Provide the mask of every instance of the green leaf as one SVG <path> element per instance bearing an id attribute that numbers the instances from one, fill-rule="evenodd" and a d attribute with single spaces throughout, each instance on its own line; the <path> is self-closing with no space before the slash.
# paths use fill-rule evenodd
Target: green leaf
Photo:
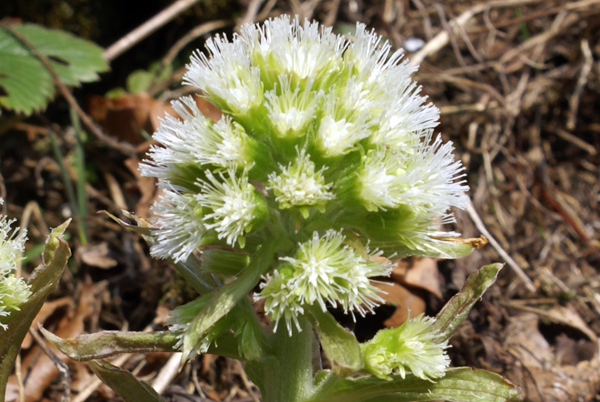
<path id="1" fill-rule="evenodd" d="M 514 402 L 523 400 L 523 395 L 520 389 L 497 374 L 485 370 L 466 368 L 448 369 L 446 376 L 435 383 L 418 378 L 410 374 L 404 379 L 395 376 L 390 382 L 376 378 L 339 379 L 333 375 L 321 375 L 321 381 L 314 396 L 309 398 L 309 402 L 402 402 L 425 401 L 480 402 Z"/>
<path id="2" fill-rule="evenodd" d="M 41 327 L 39 328 L 48 341 L 64 354 L 73 360 L 78 361 L 84 361 L 101 359 L 110 357 L 118 354 L 125 353 L 172 352 L 177 352 L 176 344 L 179 340 L 179 334 L 171 332 L 136 332 L 104 331 L 99 333 L 82 335 L 74 338 L 67 339 L 63 339 Z"/>
<path id="3" fill-rule="evenodd" d="M 129 93 L 135 94 L 147 91 L 154 79 L 154 75 L 150 72 L 143 70 L 136 70 L 130 74 L 127 78 L 127 82 L 126 87 Z"/>
<path id="4" fill-rule="evenodd" d="M 436 317 L 436 320 L 431 329 L 439 331 L 438 341 L 442 341 L 447 340 L 458 326 L 464 320 L 475 303 L 480 299 L 483 294 L 495 281 L 499 272 L 503 265 L 499 263 L 495 263 L 483 267 L 469 276 L 460 292 L 450 299 Z"/>
<path id="5" fill-rule="evenodd" d="M 261 247 L 255 254 L 250 263 L 241 273 L 236 279 L 221 287 L 214 290 L 208 295 L 209 299 L 197 316 L 193 319 L 185 333 L 183 339 L 182 362 L 188 359 L 197 349 L 199 342 L 203 342 L 203 336 L 207 330 L 213 326 L 222 318 L 233 309 L 235 305 L 253 289 L 259 281 L 260 277 L 271 264 L 275 253 L 281 242 L 274 241 Z"/>
<path id="6" fill-rule="evenodd" d="M 7 94 L 0 97 L 0 105 L 8 109 L 29 115 L 35 111 L 44 108 L 53 97 L 54 89 L 53 77 L 50 73 L 29 47 L 4 26 L 0 26 L 0 85 Z M 83 82 L 90 82 L 98 79 L 98 72 L 108 71 L 108 65 L 102 56 L 103 49 L 89 41 L 74 36 L 66 32 L 48 29 L 34 24 L 12 24 L 8 26 L 25 38 L 27 42 L 43 55 L 48 58 L 52 67 L 62 82 L 68 86 L 76 86 Z"/>
<path id="7" fill-rule="evenodd" d="M 12 371 L 15 359 L 20 349 L 21 342 L 27 333 L 32 322 L 50 293 L 54 290 L 60 279 L 71 253 L 67 244 L 62 237 L 70 221 L 70 219 L 58 227 L 54 229 L 48 237 L 43 255 L 43 263 L 34 270 L 28 282 L 31 286 L 32 295 L 25 303 L 20 306 L 20 311 L 12 311 L 10 317 L 5 323 L 9 328 L 1 333 L 0 352 L 0 401 L 3 401 L 5 393 L 7 380 Z"/>
<path id="8" fill-rule="evenodd" d="M 473 252 L 474 248 L 468 244 L 464 244 L 448 242 L 436 242 L 434 246 L 418 248 L 411 248 L 401 243 L 395 241 L 391 242 L 387 241 L 372 241 L 373 246 L 383 251 L 388 254 L 393 254 L 395 258 L 400 258 L 416 256 L 423 257 L 454 259 L 461 258 L 467 256 Z"/>
<path id="9" fill-rule="evenodd" d="M 341 377 L 346 377 L 362 369 L 363 362 L 360 345 L 353 333 L 349 332 L 339 324 L 329 312 L 322 312 L 319 307 L 312 306 L 307 308 L 307 317 L 319 335 L 319 339 L 326 355 L 330 361 L 335 374 Z"/>
<path id="10" fill-rule="evenodd" d="M 99 378 L 104 383 L 117 393 L 127 402 L 165 402 L 152 387 L 148 384 L 135 378 L 131 373 L 102 360 L 94 360 L 88 363 L 90 367 Z"/>

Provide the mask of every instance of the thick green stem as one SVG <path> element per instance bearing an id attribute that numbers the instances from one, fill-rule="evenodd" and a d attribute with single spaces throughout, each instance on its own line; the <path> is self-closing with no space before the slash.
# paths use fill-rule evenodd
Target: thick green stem
<path id="1" fill-rule="evenodd" d="M 273 338 L 273 345 L 276 358 L 269 362 L 268 366 L 264 367 L 264 389 L 263 402 L 299 402 L 304 401 L 312 394 L 313 371 L 312 360 L 314 337 L 311 324 L 304 318 L 299 319 L 302 332 L 297 331 L 290 337 L 286 327 L 282 325 L 278 329 Z"/>

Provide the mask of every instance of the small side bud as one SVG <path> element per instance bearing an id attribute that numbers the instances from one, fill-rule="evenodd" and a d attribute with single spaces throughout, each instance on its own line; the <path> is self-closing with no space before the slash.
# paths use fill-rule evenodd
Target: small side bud
<path id="1" fill-rule="evenodd" d="M 366 371 L 382 379 L 392 380 L 390 375 L 399 375 L 404 379 L 408 371 L 421 379 L 432 381 L 443 377 L 450 362 L 445 350 L 448 346 L 447 341 L 440 342 L 436 341 L 438 333 L 431 328 L 435 319 L 422 315 L 406 320 L 401 326 L 394 328 L 381 330 L 369 341 L 361 345 Z"/>

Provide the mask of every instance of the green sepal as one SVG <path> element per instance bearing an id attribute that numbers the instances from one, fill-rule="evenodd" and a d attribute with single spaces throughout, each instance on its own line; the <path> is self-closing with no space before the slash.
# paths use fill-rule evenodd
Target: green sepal
<path id="1" fill-rule="evenodd" d="M 197 342 L 202 340 L 202 335 L 233 309 L 235 305 L 255 287 L 260 279 L 260 277 L 270 266 L 276 251 L 285 239 L 277 239 L 259 248 L 248 266 L 240 274 L 236 279 L 221 287 L 214 290 L 208 294 L 206 303 L 203 307 L 191 322 L 187 331 L 194 336 L 183 337 L 182 358 L 182 362 L 188 359 L 193 352 L 198 347 Z"/>
<path id="2" fill-rule="evenodd" d="M 101 381 L 112 389 L 118 394 L 127 402 L 165 402 L 155 390 L 148 384 L 137 379 L 129 372 L 102 360 L 93 360 L 88 363 L 93 372 L 96 374 Z"/>
<path id="3" fill-rule="evenodd" d="M 277 166 L 274 158 L 271 152 L 271 148 L 258 140 L 249 136 L 246 139 L 246 151 L 248 155 L 248 159 L 252 161 L 252 165 L 248 173 L 249 181 L 266 182 L 269 174 L 277 169 Z"/>
<path id="4" fill-rule="evenodd" d="M 328 311 L 324 312 L 317 306 L 308 306 L 306 309 L 306 316 L 314 327 L 318 335 L 324 351 L 332 366 L 334 373 L 341 377 L 346 377 L 353 374 L 362 369 L 363 365 L 363 360 L 361 352 L 361 347 L 353 333 L 342 327 Z"/>
<path id="5" fill-rule="evenodd" d="M 171 312 L 171 316 L 167 322 L 173 331 L 176 331 L 183 327 L 184 329 L 180 336 L 182 342 L 182 346 L 186 359 L 190 359 L 199 354 L 207 352 L 211 344 L 215 343 L 218 338 L 230 328 L 233 322 L 233 318 L 231 314 L 226 314 L 218 319 L 208 328 L 201 332 L 197 331 L 198 324 L 197 317 L 210 299 L 211 295 L 209 294 L 188 303 L 177 307 Z M 182 359 L 182 363 L 186 360 Z"/>
<path id="6" fill-rule="evenodd" d="M 206 270 L 217 273 L 229 275 L 237 275 L 250 263 L 250 257 L 246 254 L 245 254 L 231 250 L 212 248 L 211 249 L 207 249 L 202 252 L 202 265 Z"/>
<path id="7" fill-rule="evenodd" d="M 262 358 L 269 349 L 267 337 L 265 332 L 256 314 L 253 309 L 252 305 L 248 299 L 242 299 L 232 311 L 234 318 L 234 326 L 235 330 L 234 334 L 237 342 L 240 359 L 247 361 L 257 361 Z"/>
<path id="8" fill-rule="evenodd" d="M 462 244 L 438 239 L 430 236 L 431 230 L 431 222 L 427 219 L 423 219 L 415 215 L 409 206 L 402 205 L 397 208 L 368 214 L 365 219 L 365 228 L 364 233 L 371 241 L 371 246 L 381 250 L 388 255 L 394 254 L 396 258 L 411 256 L 419 256 L 452 259 L 467 256 L 473 251 L 473 247 L 466 243 Z"/>
<path id="9" fill-rule="evenodd" d="M 126 229 L 134 232 L 140 234 L 146 238 L 149 243 L 151 243 L 149 236 L 152 234 L 152 229 L 150 223 L 144 219 L 140 218 L 129 212 L 124 210 L 122 212 L 125 216 L 136 221 L 137 225 L 129 224 L 131 223 L 126 222 L 105 210 L 102 210 L 97 213 L 105 215 L 113 220 L 117 223 L 122 227 Z"/>
<path id="10" fill-rule="evenodd" d="M 437 341 L 440 342 L 448 340 L 456 328 L 467 318 L 468 314 L 475 303 L 480 299 L 483 294 L 495 281 L 499 272 L 504 265 L 500 263 L 495 263 L 484 266 L 470 275 L 467 279 L 461 290 L 456 295 L 451 298 L 437 315 L 431 329 L 438 332 Z"/>

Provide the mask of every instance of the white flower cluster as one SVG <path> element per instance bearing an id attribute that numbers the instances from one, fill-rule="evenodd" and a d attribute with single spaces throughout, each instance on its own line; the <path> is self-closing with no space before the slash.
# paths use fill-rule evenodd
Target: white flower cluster
<path id="1" fill-rule="evenodd" d="M 16 221 L 13 219 L 9 219 L 4 215 L 0 217 L 0 329 L 6 330 L 7 326 L 3 323 L 10 314 L 11 310 L 18 310 L 20 305 L 24 303 L 31 295 L 30 288 L 22 278 L 16 278 L 14 274 L 19 260 L 24 249 L 24 244 L 26 240 L 26 231 L 17 234 L 18 229 L 12 230 L 11 225 Z M 0 197 L 0 206 L 4 200 Z"/>
<path id="2" fill-rule="evenodd" d="M 182 261 L 206 244 L 233 249 L 243 248 L 250 256 L 263 244 L 284 233 L 298 248 L 279 252 L 266 275 L 259 298 L 265 299 L 267 313 L 276 321 L 284 319 L 289 328 L 307 304 L 341 306 L 347 313 L 363 313 L 381 301 L 368 278 L 387 274 L 387 265 L 374 262 L 353 248 L 342 233 L 350 233 L 363 243 L 382 250 L 386 254 L 443 254 L 443 242 L 435 237 L 434 222 L 451 222 L 450 207 L 465 207 L 463 166 L 453 158 L 452 145 L 432 136 L 440 112 L 420 94 L 420 87 L 410 78 L 415 69 L 402 60 L 402 51 L 392 52 L 389 43 L 381 44 L 381 38 L 359 23 L 352 41 L 318 24 L 283 16 L 263 23 L 246 25 L 230 41 L 223 35 L 207 41 L 208 54 L 195 53 L 183 81 L 202 90 L 206 98 L 220 109 L 224 116 L 216 123 L 203 116 L 190 96 L 173 103 L 179 118 L 167 117 L 153 137 L 161 145 L 151 148 L 149 161 L 140 169 L 144 175 L 158 178 L 163 194 L 154 205 L 156 242 L 152 247 L 152 255 Z"/>

